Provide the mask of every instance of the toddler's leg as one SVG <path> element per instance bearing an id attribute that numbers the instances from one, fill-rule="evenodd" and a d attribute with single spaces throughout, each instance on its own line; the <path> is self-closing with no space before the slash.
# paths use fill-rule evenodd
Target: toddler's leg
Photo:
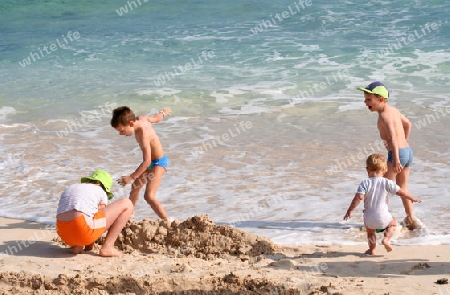
<path id="1" fill-rule="evenodd" d="M 376 245 L 376 231 L 375 229 L 371 229 L 366 226 L 366 230 L 367 234 L 368 242 L 369 249 L 364 254 L 375 255 Z"/>
<path id="2" fill-rule="evenodd" d="M 384 233 L 384 237 L 382 241 L 382 243 L 384 246 L 387 252 L 391 252 L 392 251 L 392 247 L 389 242 L 390 240 L 393 236 L 395 232 L 397 223 L 394 217 L 391 221 L 390 223 L 386 229 Z"/>

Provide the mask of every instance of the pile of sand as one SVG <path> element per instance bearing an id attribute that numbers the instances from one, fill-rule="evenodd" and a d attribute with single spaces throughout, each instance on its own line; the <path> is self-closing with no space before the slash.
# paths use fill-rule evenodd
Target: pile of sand
<path id="1" fill-rule="evenodd" d="M 154 277 L 147 275 L 142 277 L 124 276 L 122 275 L 108 278 L 104 278 L 93 276 L 84 276 L 80 275 L 72 276 L 61 274 L 56 278 L 52 278 L 42 275 L 36 275 L 32 276 L 22 273 L 4 272 L 0 274 L 0 294 L 46 294 L 79 295 L 134 294 L 188 294 L 197 295 L 217 294 L 221 295 L 236 294 L 240 294 L 244 295 L 251 294 L 275 294 L 280 295 L 303 294 L 301 289 L 287 287 L 280 283 L 264 278 L 255 278 L 230 274 L 223 277 L 216 277 L 206 278 L 197 282 L 196 284 L 186 278 Z M 9 285 L 7 293 L 3 293 L 1 286 L 3 284 Z M 319 288 L 314 291 L 308 292 L 308 294 L 323 294 Z M 186 288 L 178 291 L 172 290 L 184 285 Z"/>
<path id="2" fill-rule="evenodd" d="M 156 261 L 163 256 L 173 260 L 169 267 L 156 263 L 140 275 L 119 273 L 109 276 L 89 272 L 86 268 L 75 275 L 61 274 L 56 277 L 39 274 L 31 275 L 25 272 L 0 272 L 0 295 L 5 294 L 124 294 L 299 294 L 303 292 L 295 286 L 287 285 L 282 281 L 259 274 L 255 276 L 248 275 L 250 259 L 256 263 L 266 255 L 279 255 L 280 248 L 268 239 L 226 225 L 220 226 L 213 223 L 207 215 L 197 215 L 184 221 L 153 220 L 145 219 L 139 222 L 129 220 L 114 245 L 126 254 L 127 260 L 139 260 L 149 253 L 157 256 Z M 113 263 L 114 259 L 95 257 L 103 263 L 111 263 L 111 274 L 121 266 Z M 2 285 L 7 289 L 9 293 L 2 293 Z M 64 244 L 59 237 L 52 240 Z M 140 264 L 135 266 L 136 271 L 144 266 Z M 200 263 L 204 266 L 196 269 Z M 163 274 L 168 271 L 171 275 Z"/>
<path id="3" fill-rule="evenodd" d="M 138 250 L 147 253 L 153 253 L 173 255 L 180 257 L 193 257 L 205 259 L 212 259 L 226 255 L 241 256 L 239 255 L 251 256 L 266 255 L 275 253 L 279 251 L 279 247 L 266 238 L 262 237 L 225 225 L 219 226 L 213 223 L 207 215 L 197 215 L 182 222 L 176 220 L 172 222 L 165 220 L 155 220 L 145 219 L 139 222 L 133 221 L 129 221 L 116 241 L 116 246 L 125 253 L 129 253 L 134 250 Z"/>

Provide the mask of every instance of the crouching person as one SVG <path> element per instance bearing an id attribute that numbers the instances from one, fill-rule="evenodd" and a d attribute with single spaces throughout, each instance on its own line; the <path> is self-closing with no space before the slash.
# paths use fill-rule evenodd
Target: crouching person
<path id="1" fill-rule="evenodd" d="M 123 254 L 119 250 L 115 249 L 114 244 L 118 236 L 129 219 L 133 211 L 133 205 L 129 198 L 123 198 L 108 204 L 108 200 L 112 199 L 113 195 L 110 190 L 113 180 L 108 172 L 101 170 L 97 170 L 88 177 L 81 178 L 81 183 L 73 184 L 67 187 L 63 192 L 60 198 L 57 211 L 56 222 L 56 227 L 57 233 L 64 242 L 70 246 L 73 254 L 80 254 L 84 250 L 88 251 L 93 249 L 94 242 L 97 240 L 107 231 L 106 237 L 104 242 L 98 254 L 105 257 L 119 256 Z"/>

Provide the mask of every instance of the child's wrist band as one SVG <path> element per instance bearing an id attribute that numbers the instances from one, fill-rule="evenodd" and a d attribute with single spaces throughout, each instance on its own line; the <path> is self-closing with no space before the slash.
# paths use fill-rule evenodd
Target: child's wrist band
<path id="1" fill-rule="evenodd" d="M 161 113 L 163 115 L 163 119 L 164 118 L 166 114 L 165 113 L 163 110 L 160 110 L 159 113 Z"/>

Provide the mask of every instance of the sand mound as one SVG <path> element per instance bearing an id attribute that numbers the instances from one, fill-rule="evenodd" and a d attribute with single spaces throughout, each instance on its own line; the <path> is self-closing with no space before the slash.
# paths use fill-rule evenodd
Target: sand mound
<path id="1" fill-rule="evenodd" d="M 277 282 L 269 279 L 245 277 L 231 273 L 223 277 L 217 277 L 207 278 L 199 282 L 194 282 L 181 278 L 166 278 L 145 276 L 138 278 L 130 276 L 119 276 L 107 278 L 89 277 L 78 275 L 72 277 L 62 274 L 56 278 L 52 278 L 42 275 L 37 275 L 31 276 L 24 273 L 4 272 L 0 273 L 0 294 L 46 294 L 79 295 L 132 294 L 190 294 L 194 295 L 199 294 L 205 295 L 210 294 L 277 294 L 281 295 L 286 294 L 302 294 L 300 289 L 284 286 L 281 282 Z M 9 284 L 8 288 L 1 287 L 5 283 Z M 176 291 L 176 286 L 183 286 L 180 290 Z"/>
<path id="2" fill-rule="evenodd" d="M 128 221 L 127 225 L 123 230 L 116 242 L 116 246 L 126 253 L 137 250 L 147 253 L 154 253 L 176 255 L 179 257 L 193 257 L 205 259 L 211 259 L 228 255 L 240 255 L 257 256 L 262 254 L 266 255 L 276 253 L 280 249 L 267 238 L 262 237 L 225 225 L 219 226 L 213 223 L 207 215 L 197 215 L 182 222 L 176 220 L 172 222 L 165 220 L 155 220 L 145 219 L 139 222 L 133 221 Z"/>

